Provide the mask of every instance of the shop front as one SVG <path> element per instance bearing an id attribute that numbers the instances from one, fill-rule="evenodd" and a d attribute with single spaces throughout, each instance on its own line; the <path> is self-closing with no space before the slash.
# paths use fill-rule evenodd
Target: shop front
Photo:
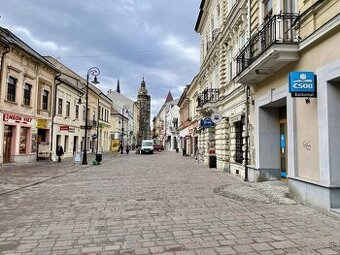
<path id="1" fill-rule="evenodd" d="M 3 127 L 2 160 L 2 163 L 6 163 L 15 162 L 19 163 L 30 162 L 35 160 L 35 154 L 36 150 L 34 132 L 35 131 L 34 124 L 35 120 L 30 116 L 17 114 L 14 114 L 7 112 L 2 113 Z"/>

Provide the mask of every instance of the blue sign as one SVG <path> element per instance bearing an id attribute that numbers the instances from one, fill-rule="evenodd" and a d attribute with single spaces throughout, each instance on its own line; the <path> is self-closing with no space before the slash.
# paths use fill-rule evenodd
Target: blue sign
<path id="1" fill-rule="evenodd" d="M 315 76 L 313 72 L 290 72 L 289 75 L 289 92 L 292 93 L 292 96 L 297 97 L 316 97 L 316 81 Z"/>
<path id="2" fill-rule="evenodd" d="M 280 146 L 281 150 L 283 148 L 285 148 L 286 144 L 285 138 L 285 134 L 280 134 Z"/>
<path id="3" fill-rule="evenodd" d="M 205 118 L 204 120 L 203 118 L 202 125 L 204 128 L 209 128 L 214 125 L 213 124 L 213 123 L 211 119 L 209 118 Z"/>

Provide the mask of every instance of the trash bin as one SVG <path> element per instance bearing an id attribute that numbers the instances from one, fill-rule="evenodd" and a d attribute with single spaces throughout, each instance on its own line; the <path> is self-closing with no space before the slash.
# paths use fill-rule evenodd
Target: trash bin
<path id="1" fill-rule="evenodd" d="M 99 165 L 102 160 L 102 154 L 101 153 L 97 153 L 95 159 L 96 160 Z"/>
<path id="2" fill-rule="evenodd" d="M 217 162 L 216 155 L 211 154 L 210 156 L 209 154 L 209 168 L 217 168 Z"/>

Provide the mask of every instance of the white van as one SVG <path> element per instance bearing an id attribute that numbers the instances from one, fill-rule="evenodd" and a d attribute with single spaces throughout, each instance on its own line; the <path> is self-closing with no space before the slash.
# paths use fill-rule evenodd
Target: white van
<path id="1" fill-rule="evenodd" d="M 143 154 L 148 153 L 153 154 L 154 150 L 154 144 L 153 140 L 144 140 L 142 141 L 141 150 L 141 154 Z"/>

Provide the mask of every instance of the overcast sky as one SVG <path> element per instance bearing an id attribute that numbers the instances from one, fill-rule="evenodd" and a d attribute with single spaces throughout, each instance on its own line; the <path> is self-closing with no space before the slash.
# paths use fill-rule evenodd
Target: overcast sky
<path id="1" fill-rule="evenodd" d="M 190 83 L 199 70 L 199 36 L 195 33 L 194 28 L 199 9 L 200 0 L 9 0 L 0 0 L 0 25 L 10 30 L 42 55 L 51 55 L 80 75 L 86 77 L 87 70 L 93 66 L 97 66 L 102 71 L 98 78 L 100 82 L 99 87 L 105 93 L 110 89 L 116 89 L 117 79 L 120 79 L 121 93 L 135 100 L 143 75 L 152 101 L 152 117 L 157 113 L 163 103 L 170 88 L 174 98 L 179 97 L 185 85 Z"/>

